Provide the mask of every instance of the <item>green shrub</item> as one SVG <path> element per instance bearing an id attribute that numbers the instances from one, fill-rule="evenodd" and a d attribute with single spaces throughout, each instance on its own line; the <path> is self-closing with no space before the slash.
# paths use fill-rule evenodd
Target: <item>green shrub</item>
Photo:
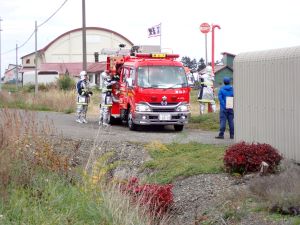
<path id="1" fill-rule="evenodd" d="M 73 79 L 68 75 L 63 75 L 62 77 L 61 75 L 57 81 L 58 86 L 60 90 L 70 90 L 74 88 L 75 87 L 75 83 L 74 79 Z"/>

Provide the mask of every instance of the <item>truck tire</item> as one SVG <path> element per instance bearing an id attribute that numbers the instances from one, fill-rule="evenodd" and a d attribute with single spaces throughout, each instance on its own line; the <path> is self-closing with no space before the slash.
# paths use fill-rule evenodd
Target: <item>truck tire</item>
<path id="1" fill-rule="evenodd" d="M 118 118 L 114 118 L 113 116 L 110 116 L 110 119 L 109 124 L 114 125 L 118 123 Z"/>
<path id="2" fill-rule="evenodd" d="M 132 113 L 129 108 L 128 121 L 128 128 L 131 130 L 136 130 L 137 129 L 137 125 L 133 123 L 132 117 Z"/>
<path id="3" fill-rule="evenodd" d="M 185 125 L 174 125 L 175 132 L 176 131 L 182 131 L 184 126 Z"/>

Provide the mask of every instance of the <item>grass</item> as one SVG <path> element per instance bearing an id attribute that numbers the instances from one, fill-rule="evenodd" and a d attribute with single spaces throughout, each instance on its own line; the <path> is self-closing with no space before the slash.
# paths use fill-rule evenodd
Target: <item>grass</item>
<path id="1" fill-rule="evenodd" d="M 79 187 L 69 184 L 64 178 L 60 177 L 56 174 L 52 173 L 41 172 L 35 179 L 34 183 L 28 188 L 24 188 L 16 186 L 11 188 L 10 199 L 4 204 L 0 204 L 0 210 L 3 214 L 2 220 L 2 224 L 30 224 L 34 225 L 43 224 L 91 224 L 95 221 L 103 221 L 103 224 L 108 224 L 104 216 L 101 212 L 102 205 L 95 199 L 100 199 L 99 193 L 82 193 Z"/>
<path id="2" fill-rule="evenodd" d="M 33 225 L 46 224 L 88 224 L 111 225 L 129 225 L 136 224 L 143 225 L 154 224 L 154 220 L 159 225 L 167 224 L 168 217 L 162 217 L 158 222 L 156 218 L 150 217 L 147 210 L 139 204 L 133 204 L 129 197 L 121 193 L 119 187 L 104 183 L 98 178 L 95 184 L 94 174 L 89 171 L 79 167 L 75 168 L 71 164 L 74 155 L 68 155 L 67 152 L 76 152 L 76 149 L 62 149 L 71 147 L 64 145 L 63 139 L 57 138 L 53 138 L 53 130 L 46 124 L 39 124 L 36 119 L 34 113 L 30 112 L 21 112 L 4 109 L 0 109 L 0 212 L 0 224 L 5 224 L 9 225 L 18 224 L 28 224 Z M 109 166 L 102 160 L 93 158 L 91 164 L 97 163 L 91 166 L 97 169 L 99 173 Z"/>
<path id="3" fill-rule="evenodd" d="M 71 112 L 75 112 L 76 106 L 76 101 L 75 103 L 76 96 L 74 91 L 63 91 L 55 89 L 51 89 L 48 91 L 39 91 L 36 97 L 33 92 L 27 92 L 25 87 L 13 92 L 4 90 L 0 92 L 0 108 L 14 108 L 31 110 L 36 111 L 52 111 L 69 113 Z"/>
<path id="4" fill-rule="evenodd" d="M 210 113 L 206 114 L 194 116 L 191 117 L 188 124 L 188 127 L 194 129 L 199 129 L 209 131 L 218 131 L 219 129 L 219 113 Z"/>
<path id="5" fill-rule="evenodd" d="M 219 130 L 219 114 L 218 112 L 214 113 L 206 113 L 202 115 L 200 115 L 200 107 L 199 103 L 197 99 L 198 91 L 200 90 L 196 90 L 192 89 L 190 95 L 191 115 L 190 120 L 189 118 L 188 128 L 195 129 L 199 129 L 207 131 L 215 131 Z M 217 107 L 218 105 L 218 101 L 216 101 Z"/>
<path id="6" fill-rule="evenodd" d="M 178 178 L 182 178 L 203 173 L 218 173 L 223 172 L 223 158 L 225 146 L 220 146 L 196 143 L 180 144 L 175 143 L 166 145 L 157 142 L 155 143 L 151 143 L 146 146 L 152 158 L 152 160 L 145 163 L 144 168 L 152 169 L 155 173 L 146 180 L 150 182 L 161 183 L 170 183 Z"/>
<path id="7" fill-rule="evenodd" d="M 76 225 L 87 224 L 120 225 L 126 225 L 137 224 L 142 225 L 151 224 L 151 220 L 143 208 L 132 204 L 129 198 L 121 194 L 117 186 L 102 187 L 100 186 L 96 189 L 83 189 L 80 184 L 74 185 L 69 182 L 63 177 L 51 172 L 41 171 L 35 178 L 34 182 L 27 188 L 23 188 L 19 186 L 10 186 L 10 196 L 9 200 L 0 203 L 0 209 L 1 215 L 0 220 L 0 224 L 28 224 L 32 225 L 49 224 L 72 224 Z"/>

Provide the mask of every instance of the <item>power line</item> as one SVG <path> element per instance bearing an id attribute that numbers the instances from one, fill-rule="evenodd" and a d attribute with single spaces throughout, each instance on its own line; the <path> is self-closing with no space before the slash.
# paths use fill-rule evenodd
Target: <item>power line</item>
<path id="1" fill-rule="evenodd" d="M 40 27 L 42 26 L 49 21 L 59 10 L 63 7 L 68 0 L 65 0 L 59 8 L 47 19 L 45 21 L 39 25 L 37 26 Z"/>
<path id="2" fill-rule="evenodd" d="M 23 46 L 27 44 L 34 34 L 35 32 L 34 30 L 31 35 L 29 37 L 23 44 L 19 46 L 19 49 L 23 47 Z"/>

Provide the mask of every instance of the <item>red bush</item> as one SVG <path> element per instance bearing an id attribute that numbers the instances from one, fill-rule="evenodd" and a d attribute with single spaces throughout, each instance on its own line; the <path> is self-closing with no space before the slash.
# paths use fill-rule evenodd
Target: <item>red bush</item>
<path id="1" fill-rule="evenodd" d="M 225 169 L 230 172 L 236 172 L 242 174 L 249 172 L 255 172 L 259 171 L 262 161 L 266 162 L 269 166 L 268 171 L 270 172 L 274 172 L 276 168 L 279 164 L 282 158 L 282 157 L 275 148 L 268 144 L 264 144 L 256 143 L 258 144 L 251 143 L 253 144 L 247 144 L 244 142 L 240 142 L 229 147 L 226 151 L 224 157 L 224 161 Z"/>
<path id="2" fill-rule="evenodd" d="M 170 208 L 173 203 L 172 184 L 163 185 L 153 184 L 149 184 L 139 185 L 139 183 L 138 178 L 134 177 L 132 178 L 131 178 L 127 184 L 122 186 L 121 189 L 123 192 L 130 195 L 136 203 L 143 205 L 149 208 L 150 212 L 156 214 L 156 215 L 160 215 L 164 213 Z"/>

